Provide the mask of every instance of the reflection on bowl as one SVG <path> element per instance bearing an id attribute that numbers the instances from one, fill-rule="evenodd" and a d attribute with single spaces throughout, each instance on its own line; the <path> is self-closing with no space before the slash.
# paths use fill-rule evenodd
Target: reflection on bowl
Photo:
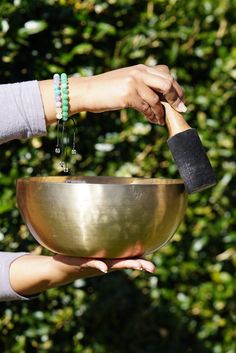
<path id="1" fill-rule="evenodd" d="M 152 179 L 108 177 L 74 177 L 64 176 L 62 177 L 36 177 L 17 180 L 17 201 L 23 218 L 34 238 L 43 246 L 54 252 L 72 256 L 102 258 L 114 258 L 135 257 L 150 253 L 161 247 L 172 237 L 184 216 L 187 204 L 187 195 L 182 181 L 175 179 Z"/>

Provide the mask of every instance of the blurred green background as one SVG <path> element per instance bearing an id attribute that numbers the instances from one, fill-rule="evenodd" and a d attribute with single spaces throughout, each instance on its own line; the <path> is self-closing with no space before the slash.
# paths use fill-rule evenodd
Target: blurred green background
<path id="1" fill-rule="evenodd" d="M 197 128 L 218 178 L 217 186 L 207 191 L 189 196 L 189 205 L 185 219 L 171 243 L 150 257 L 158 267 L 155 275 L 126 271 L 110 274 L 103 277 L 77 281 L 60 289 L 53 289 L 29 302 L 2 303 L 0 309 L 0 353 L 162 353 L 236 353 L 236 287 L 235 278 L 236 256 L 236 191 L 235 187 L 236 159 L 235 141 L 236 133 L 235 83 L 236 73 L 236 3 L 229 0 L 162 0 L 145 1 L 122 0 L 96 1 L 92 0 L 44 1 L 17 0 L 13 1 L 0 0 L 0 82 L 5 83 L 26 80 L 51 78 L 55 72 L 78 73 L 82 75 L 90 75 L 133 64 L 144 63 L 148 65 L 167 64 L 185 89 L 188 111 L 186 118 L 192 127 Z M 137 112 L 127 110 L 96 115 L 91 113 L 78 115 L 78 156 L 71 160 L 72 174 L 160 177 L 179 177 L 166 143 L 167 135 L 165 127 L 152 126 Z M 18 177 L 59 174 L 58 159 L 54 154 L 55 140 L 55 128 L 50 126 L 47 137 L 23 141 L 13 141 L 0 147 L 0 251 L 33 251 L 39 254 L 43 251 L 30 236 L 19 214 L 15 200 L 15 182 Z"/>

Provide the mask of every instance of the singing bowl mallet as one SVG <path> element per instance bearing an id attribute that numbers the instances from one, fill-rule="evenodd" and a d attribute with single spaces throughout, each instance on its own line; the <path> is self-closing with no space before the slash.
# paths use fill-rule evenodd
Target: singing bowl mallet
<path id="1" fill-rule="evenodd" d="M 201 141 L 196 130 L 190 127 L 181 114 L 176 111 L 167 103 L 163 102 L 163 104 L 165 111 L 165 116 L 167 128 L 169 133 L 169 137 L 167 143 L 174 159 L 181 177 L 183 179 L 186 189 L 189 194 L 201 191 L 213 186 L 216 184 L 216 178 L 213 170 Z"/>

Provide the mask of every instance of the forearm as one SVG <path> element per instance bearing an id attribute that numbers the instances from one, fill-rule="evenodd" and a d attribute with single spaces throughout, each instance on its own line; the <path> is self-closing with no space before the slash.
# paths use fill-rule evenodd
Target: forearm
<path id="1" fill-rule="evenodd" d="M 19 293 L 15 292 L 11 285 L 9 273 L 10 271 L 11 264 L 15 261 L 23 256 L 24 257 L 29 253 L 25 253 L 17 252 L 19 253 L 7 252 L 0 252 L 0 301 L 22 300 L 28 299 L 24 297 L 19 294 Z M 24 276 L 24 274 L 21 274 L 21 280 Z"/>
<path id="2" fill-rule="evenodd" d="M 77 265 L 78 269 L 73 271 L 72 267 L 68 268 L 68 272 L 65 268 L 61 269 L 60 262 L 56 262 L 55 257 L 51 256 L 46 256 L 29 254 L 29 255 L 20 257 L 11 264 L 10 271 L 10 281 L 11 285 L 15 292 L 16 292 L 23 296 L 31 296 L 47 290 L 51 288 L 59 286 L 64 284 L 69 283 L 79 277 L 83 277 L 82 276 L 81 270 Z"/>
<path id="3" fill-rule="evenodd" d="M 96 268 L 89 266 L 91 265 L 86 266 L 86 259 L 67 257 L 61 255 L 47 256 L 29 254 L 29 255 L 21 257 L 12 262 L 10 269 L 10 274 L 9 274 L 11 286 L 13 290 L 22 296 L 31 296 L 47 290 L 51 288 L 60 286 L 71 282 L 78 278 L 80 278 L 100 275 L 106 272 L 104 268 L 105 264 L 101 263 Z"/>
<path id="4" fill-rule="evenodd" d="M 95 259 L 72 257 L 57 254 L 52 256 L 27 255 L 19 258 L 12 262 L 10 269 L 10 282 L 13 290 L 23 296 L 29 296 L 37 294 L 43 291 L 69 283 L 79 278 L 84 278 L 101 275 L 110 271 L 129 268 L 131 269 L 144 270 L 153 273 L 155 269 L 154 265 L 150 262 L 144 259 Z"/>
<path id="5" fill-rule="evenodd" d="M 10 282 L 11 286 L 14 291 L 22 296 L 31 296 L 40 293 L 41 291 L 49 289 L 50 287 L 49 269 L 51 257 L 47 256 L 41 256 L 29 254 L 19 258 L 12 262 L 9 273 Z"/>

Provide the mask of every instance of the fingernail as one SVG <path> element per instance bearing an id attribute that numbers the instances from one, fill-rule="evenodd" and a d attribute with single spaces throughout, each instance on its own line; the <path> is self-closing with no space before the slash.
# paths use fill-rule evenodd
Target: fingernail
<path id="1" fill-rule="evenodd" d="M 154 124 L 159 124 L 159 122 L 157 118 L 154 118 L 150 121 Z"/>
<path id="2" fill-rule="evenodd" d="M 154 273 L 155 271 L 155 267 L 148 267 L 150 268 L 145 268 L 146 271 L 150 273 Z"/>
<path id="3" fill-rule="evenodd" d="M 98 270 L 104 273 L 107 273 L 108 271 L 108 269 L 103 267 L 97 267 Z"/>
<path id="4" fill-rule="evenodd" d="M 183 102 L 182 101 L 178 104 L 177 108 L 179 112 L 183 112 L 183 113 L 187 111 L 187 108 Z"/>
<path id="5" fill-rule="evenodd" d="M 143 271 L 142 270 L 144 269 L 140 266 L 134 266 L 133 268 L 137 270 Z"/>
<path id="6" fill-rule="evenodd" d="M 155 269 L 151 270 L 152 269 L 146 269 L 146 271 L 150 273 L 154 273 Z"/>
<path id="7" fill-rule="evenodd" d="M 160 123 L 155 119 L 156 120 L 152 119 L 149 119 L 149 122 L 153 124 L 157 124 L 156 125 Z"/>

